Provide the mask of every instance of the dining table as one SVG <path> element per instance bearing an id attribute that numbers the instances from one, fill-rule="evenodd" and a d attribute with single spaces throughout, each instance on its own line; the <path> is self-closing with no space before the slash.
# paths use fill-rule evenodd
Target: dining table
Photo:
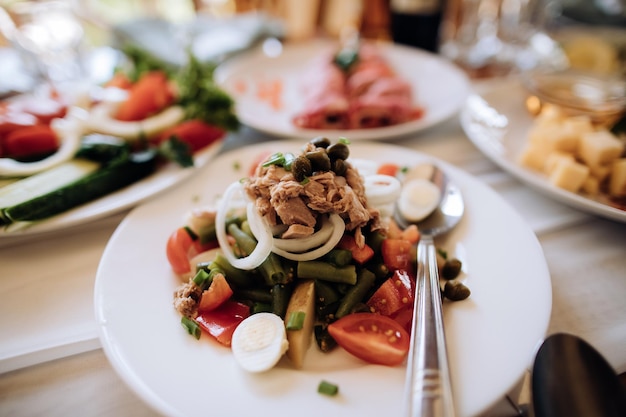
<path id="1" fill-rule="evenodd" d="M 159 414 L 125 383 L 112 366 L 102 348 L 94 312 L 94 285 L 100 260 L 111 236 L 131 208 L 102 218 L 60 230 L 0 239 L 0 416 L 151 416 Z M 552 308 L 546 335 L 563 332 L 582 337 L 602 353 L 618 374 L 626 371 L 626 223 L 587 213 L 566 205 L 530 187 L 500 167 L 481 152 L 466 135 L 461 125 L 458 112 L 440 123 L 421 131 L 381 141 L 427 154 L 461 169 L 492 189 L 518 213 L 537 237 L 548 265 L 552 290 Z M 484 413 L 484 417 L 521 415 L 523 408 L 531 401 L 530 370 L 531 362 L 514 390 L 502 396 L 501 401 Z M 277 138 L 244 125 L 239 131 L 227 135 L 220 153 Z M 473 80 L 470 87 L 479 94 L 511 81 L 512 76 L 486 80 Z M 516 241 L 492 243 L 516 251 Z M 527 299 L 526 308 L 532 311 L 534 299 Z M 210 164 L 193 174 L 200 177 Z M 164 190 L 159 196 L 166 195 L 173 190 Z M 489 369 L 481 377 L 489 379 Z"/>

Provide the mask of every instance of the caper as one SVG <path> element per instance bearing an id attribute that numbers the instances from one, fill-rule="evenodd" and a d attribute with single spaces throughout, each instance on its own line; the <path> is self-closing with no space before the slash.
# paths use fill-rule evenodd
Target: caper
<path id="1" fill-rule="evenodd" d="M 332 162 L 332 169 L 335 174 L 339 176 L 345 176 L 345 174 L 347 170 L 347 165 L 344 159 L 338 159 L 333 161 Z"/>
<path id="2" fill-rule="evenodd" d="M 471 292 L 469 288 L 459 281 L 451 280 L 452 281 L 447 281 L 444 287 L 444 296 L 452 301 L 460 301 L 466 299 L 470 296 Z"/>
<path id="3" fill-rule="evenodd" d="M 443 279 L 450 280 L 456 278 L 459 274 L 462 268 L 462 264 L 460 260 L 455 258 L 446 260 L 441 270 L 441 275 Z"/>
<path id="4" fill-rule="evenodd" d="M 310 143 L 311 143 L 317 147 L 324 148 L 328 148 L 331 144 L 330 140 L 328 138 L 321 136 L 319 136 L 312 139 L 311 139 Z"/>
<path id="5" fill-rule="evenodd" d="M 346 160 L 349 156 L 349 147 L 344 143 L 339 142 L 328 147 L 327 151 L 329 156 L 331 160 L 340 159 Z"/>
<path id="6" fill-rule="evenodd" d="M 291 168 L 293 174 L 296 181 L 300 182 L 304 180 L 304 179 L 312 174 L 312 165 L 310 160 L 306 156 L 300 155 L 293 162 Z"/>
<path id="7" fill-rule="evenodd" d="M 331 162 L 326 150 L 317 150 L 315 151 L 307 152 L 306 157 L 310 160 L 312 167 L 312 172 L 323 172 L 331 170 Z"/>

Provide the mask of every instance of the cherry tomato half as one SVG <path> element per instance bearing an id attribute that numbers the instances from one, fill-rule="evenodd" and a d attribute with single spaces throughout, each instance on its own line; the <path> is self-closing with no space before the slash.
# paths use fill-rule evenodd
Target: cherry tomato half
<path id="1" fill-rule="evenodd" d="M 366 304 L 371 308 L 373 312 L 388 316 L 392 316 L 399 313 L 400 310 L 412 308 L 415 291 L 415 282 L 412 276 L 404 270 L 396 270 L 393 275 L 384 282 L 368 300 Z"/>
<path id="2" fill-rule="evenodd" d="M 355 313 L 343 317 L 327 326 L 329 333 L 340 346 L 353 355 L 369 363 L 393 366 L 403 363 L 409 351 L 410 337 L 408 333 L 399 323 L 388 317 L 372 313 Z"/>
<path id="3" fill-rule="evenodd" d="M 181 275 L 187 274 L 192 271 L 192 267 L 190 260 L 195 256 L 204 251 L 214 248 L 218 245 L 217 241 L 212 241 L 203 245 L 186 227 L 180 227 L 173 232 L 168 239 L 166 246 L 166 255 L 172 269 L 176 274 Z"/>
<path id="4" fill-rule="evenodd" d="M 403 239 L 392 239 L 388 238 L 383 240 L 381 247 L 381 251 L 383 258 L 384 264 L 388 266 L 390 270 L 409 270 L 411 265 L 413 246 L 410 241 Z"/>
<path id="5" fill-rule="evenodd" d="M 168 83 L 167 75 L 160 71 L 153 71 L 143 74 L 139 80 L 130 88 L 127 100 L 122 103 L 117 111 L 116 118 L 123 121 L 135 121 L 144 119 L 158 112 L 171 105 L 174 101 L 174 95 Z"/>
<path id="6" fill-rule="evenodd" d="M 2 156 L 14 158 L 21 158 L 46 154 L 51 153 L 57 150 L 59 146 L 58 140 L 55 132 L 47 125 L 35 125 L 21 128 L 14 130 L 6 135 L 2 141 L 2 147 L 1 152 Z"/>
<path id="7" fill-rule="evenodd" d="M 211 144 L 225 135 L 225 131 L 218 127 L 205 123 L 200 120 L 190 120 L 182 122 L 178 125 L 168 129 L 160 135 L 160 140 L 166 140 L 175 135 L 180 140 L 188 144 L 192 152 L 195 152 Z"/>

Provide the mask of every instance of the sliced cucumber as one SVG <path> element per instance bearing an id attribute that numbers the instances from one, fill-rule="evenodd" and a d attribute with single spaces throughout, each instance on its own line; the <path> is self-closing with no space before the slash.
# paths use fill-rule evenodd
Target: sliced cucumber
<path id="1" fill-rule="evenodd" d="M 0 189 L 0 210 L 4 210 L 50 193 L 57 189 L 67 185 L 87 176 L 100 168 L 101 164 L 96 162 L 82 159 L 74 159 L 57 166 L 48 170 L 14 182 L 1 188 Z"/>
<path id="2" fill-rule="evenodd" d="M 100 165 L 91 161 L 76 159 L 63 165 L 79 163 L 80 167 L 85 163 L 97 166 L 92 171 L 83 171 L 83 175 L 77 175 L 70 181 L 66 176 L 65 181 L 58 180 L 54 187 L 41 184 L 41 189 L 30 194 L 30 198 L 15 198 L 14 204 L 0 204 L 0 224 L 7 224 L 20 221 L 37 221 L 53 216 L 122 188 L 139 180 L 149 175 L 155 171 L 157 164 L 157 154 L 151 150 L 139 153 L 126 155 L 99 169 Z M 40 192 L 43 188 L 47 192 Z M 28 177 L 25 181 L 33 177 Z"/>

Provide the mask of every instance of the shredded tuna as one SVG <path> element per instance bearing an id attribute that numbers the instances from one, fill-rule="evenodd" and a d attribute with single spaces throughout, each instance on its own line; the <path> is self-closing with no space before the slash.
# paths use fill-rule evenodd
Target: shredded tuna
<path id="1" fill-rule="evenodd" d="M 183 284 L 177 288 L 174 294 L 174 306 L 181 315 L 188 317 L 196 317 L 198 304 L 202 294 L 202 289 L 191 280 L 187 283 Z"/>
<path id="2" fill-rule="evenodd" d="M 267 167 L 259 166 L 254 177 L 250 178 L 244 185 L 247 193 L 255 202 L 258 212 L 267 219 L 270 225 L 284 224 L 290 228 L 294 225 L 303 226 L 289 230 L 287 236 L 303 237 L 314 233 L 319 214 L 338 213 L 344 220 L 348 231 L 356 230 L 357 240 L 361 245 L 365 242 L 360 229 L 369 224 L 379 227 L 379 212 L 368 207 L 363 180 L 356 169 L 346 162 L 347 169 L 343 176 L 338 176 L 332 171 L 314 173 L 303 183 L 296 181 L 290 172 L 279 166 L 271 165 Z M 315 144 L 308 142 L 301 152 L 306 153 L 316 150 Z"/>

